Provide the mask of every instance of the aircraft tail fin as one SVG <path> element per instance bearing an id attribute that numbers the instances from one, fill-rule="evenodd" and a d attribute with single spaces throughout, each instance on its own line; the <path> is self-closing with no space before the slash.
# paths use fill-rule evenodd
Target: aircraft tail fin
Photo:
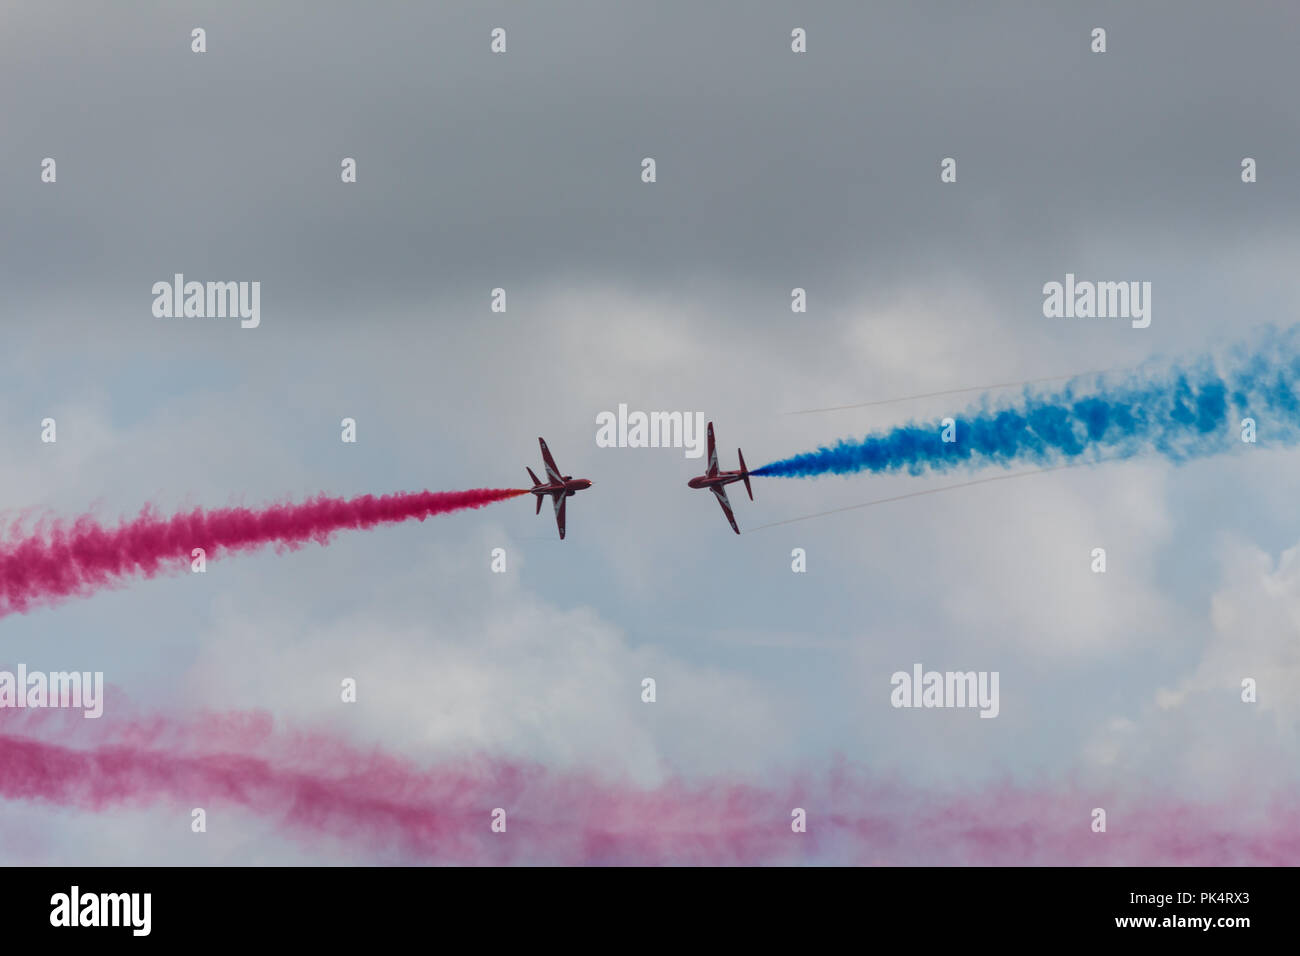
<path id="1" fill-rule="evenodd" d="M 741 474 L 744 483 L 751 502 L 753 499 L 752 488 L 750 482 L 750 474 L 745 464 L 741 450 L 738 447 L 738 456 Z"/>
<path id="2" fill-rule="evenodd" d="M 529 475 L 533 482 L 535 487 L 541 484 L 536 475 L 532 472 L 531 468 L 526 466 L 526 469 Z"/>

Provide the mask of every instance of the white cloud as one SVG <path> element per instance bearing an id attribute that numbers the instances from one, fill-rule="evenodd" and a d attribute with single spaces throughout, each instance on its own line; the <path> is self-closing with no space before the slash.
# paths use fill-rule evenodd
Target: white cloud
<path id="1" fill-rule="evenodd" d="M 1154 775 L 1211 791 L 1242 789 L 1267 790 L 1284 783 L 1295 783 L 1300 704 L 1294 691 L 1300 686 L 1300 545 L 1285 550 L 1276 562 L 1263 550 L 1239 540 L 1225 539 L 1222 547 L 1221 581 L 1211 600 L 1211 631 L 1197 664 L 1169 683 L 1152 688 L 1134 718 L 1114 718 L 1099 729 L 1085 746 L 1085 758 L 1099 768 L 1106 767 L 1127 775 Z M 1242 702 L 1242 680 L 1251 677 L 1258 686 L 1258 702 Z"/>
<path id="2" fill-rule="evenodd" d="M 313 590 L 322 588 L 342 598 L 343 607 L 326 617 L 310 613 L 310 603 L 293 594 L 256 593 L 233 581 L 211 628 L 198 636 L 200 652 L 187 677 L 192 705 L 220 709 L 266 708 L 293 724 L 327 727 L 428 761 L 462 753 L 485 753 L 541 761 L 549 767 L 593 767 L 651 784 L 674 772 L 700 773 L 760 765 L 782 749 L 782 728 L 768 715 L 761 687 L 743 676 L 686 664 L 657 645 L 631 646 L 623 633 L 588 607 L 557 608 L 519 585 L 517 566 L 505 575 L 491 574 L 486 557 L 494 543 L 505 542 L 508 554 L 519 550 L 499 532 L 481 532 L 471 547 L 429 542 L 416 561 L 373 591 L 361 569 L 339 559 L 326 568 L 312 568 Z M 358 703 L 341 703 L 340 682 L 348 676 L 358 681 Z M 658 682 L 658 702 L 641 702 L 641 680 L 647 676 Z M 483 559 L 466 563 L 466 552 Z"/>

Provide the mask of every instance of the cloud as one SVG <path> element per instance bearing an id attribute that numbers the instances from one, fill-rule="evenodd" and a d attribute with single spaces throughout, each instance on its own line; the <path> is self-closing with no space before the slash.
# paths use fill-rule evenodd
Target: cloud
<path id="1" fill-rule="evenodd" d="M 369 599 L 326 614 L 312 613 L 307 595 L 257 593 L 239 583 L 225 593 L 211 627 L 195 637 L 199 652 L 185 680 L 193 704 L 217 708 L 271 708 L 288 719 L 327 727 L 424 757 L 481 752 L 539 760 L 556 767 L 594 766 L 654 783 L 668 773 L 759 766 L 783 750 L 783 728 L 769 715 L 761 685 L 746 676 L 683 662 L 661 644 L 631 645 L 623 632 L 588 607 L 559 608 L 519 584 L 526 566 L 509 563 L 521 550 L 500 532 L 481 531 L 472 546 L 427 543 L 416 563 L 375 586 L 346 558 L 315 570 L 338 596 L 364 588 Z M 492 574 L 488 558 L 492 546 L 505 547 L 508 572 Z M 342 679 L 357 680 L 357 704 L 341 703 Z M 643 679 L 657 681 L 657 702 L 641 701 Z M 319 576 L 308 590 L 323 586 Z"/>
<path id="2" fill-rule="evenodd" d="M 1254 545 L 1225 536 L 1221 553 L 1221 579 L 1210 600 L 1212 628 L 1195 665 L 1170 671 L 1168 679 L 1148 688 L 1133 716 L 1116 717 L 1097 729 L 1084 751 L 1093 766 L 1119 775 L 1157 775 L 1186 782 L 1207 793 L 1253 793 L 1284 781 L 1294 787 L 1299 776 L 1293 760 L 1300 726 L 1300 709 L 1291 690 L 1300 683 L 1300 546 L 1288 548 L 1276 559 Z M 1256 683 L 1258 702 L 1243 702 L 1243 681 L 1248 678 Z"/>

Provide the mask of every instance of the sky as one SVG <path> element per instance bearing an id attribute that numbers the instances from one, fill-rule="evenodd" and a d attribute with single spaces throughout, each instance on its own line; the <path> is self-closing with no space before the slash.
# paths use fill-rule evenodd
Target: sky
<path id="1" fill-rule="evenodd" d="M 0 620 L 2 669 L 103 671 L 110 689 L 102 722 L 247 711 L 428 766 L 484 756 L 635 788 L 741 780 L 782 791 L 845 764 L 919 794 L 991 807 L 1000 786 L 1050 792 L 1086 833 L 1094 806 L 1204 804 L 1227 829 L 1298 793 L 1300 515 L 1291 483 L 1300 452 L 1267 442 L 1185 465 L 1143 457 L 960 489 L 768 528 L 762 525 L 995 473 L 754 479 L 754 502 L 731 491 L 742 535 L 732 535 L 709 494 L 685 486 L 704 466 L 678 449 L 598 448 L 596 416 L 619 408 L 700 412 L 716 425 L 725 469 L 740 446 L 750 467 L 899 424 L 959 416 L 983 397 L 972 392 L 805 415 L 789 412 L 1194 358 L 1294 324 L 1300 153 L 1292 40 L 1300 14 L 1286 5 L 830 3 L 129 4 L 74 7 L 19 1 L 0 9 L 0 183 L 6 226 L 0 233 L 0 520 L 91 514 L 108 523 L 139 512 L 401 491 L 523 486 L 543 435 L 564 471 L 596 482 L 569 502 L 567 539 L 528 500 L 336 537 L 328 546 L 242 555 Z M 0 803 L 0 860 L 31 864 L 332 864 L 386 860 L 364 845 L 302 836 L 271 815 L 200 794 L 100 808 L 12 798 Z M 1000 673 L 1000 714 L 891 707 L 891 674 L 914 666 Z M 1044 317 L 1043 285 L 1078 278 L 1152 283 L 1151 323 Z M 179 272 L 194 280 L 261 282 L 261 321 L 155 317 L 151 287 Z M 209 809 L 208 833 L 191 832 L 193 806 Z M 1257 160 L 1258 182 L 1241 182 L 1242 157 Z M 356 158 L 357 182 L 340 182 L 342 158 Z M 930 862 L 921 841 L 895 862 Z M 957 182 L 939 181 L 943 158 L 956 158 Z M 1258 681 L 1257 703 L 1239 699 L 1244 677 Z M 342 679 L 357 680 L 357 703 L 340 701 Z M 793 28 L 807 30 L 807 53 L 790 51 Z M 57 160 L 57 182 L 41 182 L 42 158 Z M 43 418 L 57 420 L 58 442 L 41 442 Z M 1093 28 L 1106 28 L 1107 52 L 1090 51 Z M 807 312 L 790 311 L 793 288 L 807 290 Z M 339 440 L 344 417 L 356 419 L 358 441 Z M 206 29 L 206 53 L 191 52 L 192 28 Z M 1090 570 L 1095 547 L 1107 549 L 1107 573 Z M 812 862 L 846 862 L 827 842 Z M 492 549 L 505 548 L 507 572 L 491 571 Z M 506 29 L 506 53 L 489 49 L 495 27 Z M 492 289 L 506 289 L 507 311 L 491 311 Z"/>

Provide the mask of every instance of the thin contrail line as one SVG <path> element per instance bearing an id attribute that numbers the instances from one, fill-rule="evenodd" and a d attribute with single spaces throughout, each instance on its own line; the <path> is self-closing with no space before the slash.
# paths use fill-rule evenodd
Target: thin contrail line
<path id="1" fill-rule="evenodd" d="M 859 504 L 761 525 L 748 529 L 751 532 L 848 511 L 925 495 L 935 494 L 981 484 L 1002 481 L 1076 467 L 1098 464 L 1103 461 L 1120 459 L 1102 459 L 1095 461 L 1080 461 L 1010 474 L 993 476 L 899 495 L 870 501 Z"/>
<path id="2" fill-rule="evenodd" d="M 803 410 L 784 413 L 786 415 L 799 415 L 870 407 L 904 402 L 933 397 L 1004 388 L 1017 387 L 1080 378 L 1091 375 L 1108 374 L 1113 372 L 1131 370 L 1135 366 L 1127 366 L 1012 382 L 959 388 L 861 403 Z"/>

